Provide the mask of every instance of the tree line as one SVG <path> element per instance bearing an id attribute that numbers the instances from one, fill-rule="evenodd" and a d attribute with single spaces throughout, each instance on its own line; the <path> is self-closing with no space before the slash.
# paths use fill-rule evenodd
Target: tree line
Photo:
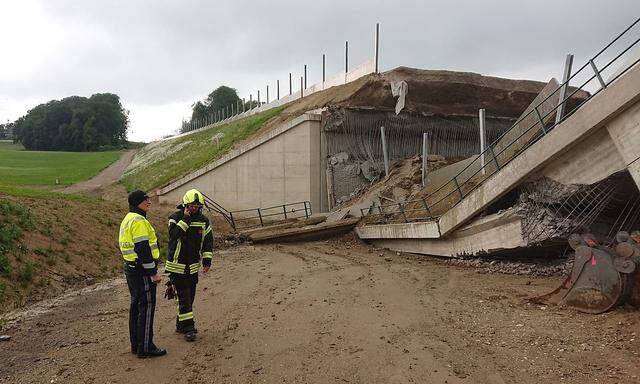
<path id="1" fill-rule="evenodd" d="M 127 145 L 128 111 L 122 106 L 119 96 L 111 93 L 95 94 L 88 98 L 77 96 L 68 97 L 61 100 L 53 100 L 29 110 L 26 115 L 13 122 L 13 135 L 27 150 L 59 151 L 92 151 L 121 148 Z"/>
<path id="2" fill-rule="evenodd" d="M 226 86 L 220 86 L 210 93 L 204 100 L 195 102 L 192 106 L 192 111 L 191 120 L 183 122 L 180 132 L 183 133 L 189 130 L 191 123 L 203 120 L 211 116 L 216 116 L 216 114 L 223 110 L 227 111 L 230 106 L 234 106 L 234 111 L 242 107 L 242 101 L 239 96 L 236 89 Z M 259 103 L 255 100 L 244 102 L 244 110 L 246 110 L 257 107 Z"/>

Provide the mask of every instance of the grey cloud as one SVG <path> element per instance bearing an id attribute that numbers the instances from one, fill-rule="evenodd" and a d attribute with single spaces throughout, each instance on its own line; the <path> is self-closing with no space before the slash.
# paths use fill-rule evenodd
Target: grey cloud
<path id="1" fill-rule="evenodd" d="M 49 18 L 70 33 L 60 50 L 47 58 L 45 66 L 28 78 L 0 80 L 0 92 L 13 98 L 56 97 L 105 91 L 116 92 L 132 104 L 158 105 L 201 98 L 218 85 L 227 84 L 236 87 L 244 96 L 280 78 L 282 90 L 287 86 L 287 75 L 291 70 L 298 77 L 305 63 L 309 65 L 310 84 L 321 79 L 321 53 L 327 53 L 328 74 L 342 69 L 344 40 L 350 40 L 350 63 L 357 64 L 371 55 L 373 50 L 373 29 L 376 22 L 382 25 L 381 62 L 383 70 L 403 65 L 425 68 L 460 70 L 494 74 L 526 75 L 541 80 L 560 73 L 565 52 L 574 52 L 578 63 L 594 52 L 639 15 L 640 6 L 636 0 L 600 1 L 569 0 L 565 1 L 368 1 L 137 1 L 89 1 L 62 0 L 41 2 Z"/>

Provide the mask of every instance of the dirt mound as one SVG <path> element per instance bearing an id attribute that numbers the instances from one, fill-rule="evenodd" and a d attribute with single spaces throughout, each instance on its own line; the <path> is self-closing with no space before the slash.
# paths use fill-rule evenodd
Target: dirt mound
<path id="1" fill-rule="evenodd" d="M 424 70 L 404 67 L 400 67 L 377 76 L 372 76 L 365 86 L 361 87 L 344 105 L 355 107 L 373 106 L 391 109 L 395 108 L 396 100 L 391 94 L 391 82 L 405 81 L 408 85 L 408 91 L 405 104 L 405 110 L 435 115 L 477 116 L 479 108 L 485 108 L 487 117 L 505 117 L 514 118 L 518 116 L 543 88 L 546 83 L 524 80 L 515 80 L 485 76 L 476 73 L 445 71 Z"/>
<path id="2" fill-rule="evenodd" d="M 400 67 L 380 74 L 370 74 L 348 84 L 332 87 L 320 92 L 315 93 L 288 104 L 282 112 L 263 127 L 254 137 L 269 131 L 279 125 L 306 112 L 331 106 L 385 110 L 394 110 L 397 101 L 391 92 L 391 82 L 406 81 L 409 86 L 404 111 L 433 115 L 477 116 L 479 108 L 485 108 L 487 117 L 510 118 L 517 118 L 540 92 L 546 83 L 536 81 L 507 79 L 480 75 L 475 73 L 438 70 L 427 70 L 404 67 Z"/>

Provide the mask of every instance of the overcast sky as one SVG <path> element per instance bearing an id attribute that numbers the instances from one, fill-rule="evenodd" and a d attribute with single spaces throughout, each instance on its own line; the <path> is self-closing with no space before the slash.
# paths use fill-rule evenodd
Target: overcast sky
<path id="1" fill-rule="evenodd" d="M 100 92 L 117 93 L 130 113 L 129 139 L 149 141 L 176 130 L 182 119 L 190 116 L 190 105 L 221 85 L 233 86 L 243 98 L 280 79 L 282 87 L 291 71 L 298 77 L 304 64 L 308 64 L 308 84 L 321 80 L 321 54 L 327 54 L 327 74 L 336 73 L 342 68 L 344 41 L 349 39 L 350 63 L 357 64 L 373 56 L 373 32 L 376 21 L 381 24 L 380 64 L 384 71 L 401 65 L 429 69 L 450 69 L 511 78 L 545 80 L 561 76 L 565 53 L 575 53 L 575 65 L 580 65 L 640 15 L 640 0 L 434 1 L 317 0 L 311 1 L 208 1 L 200 0 L 150 1 L 128 0 L 1 0 L 0 8 L 0 122 L 13 121 L 39 103 L 72 95 L 88 96 Z"/>

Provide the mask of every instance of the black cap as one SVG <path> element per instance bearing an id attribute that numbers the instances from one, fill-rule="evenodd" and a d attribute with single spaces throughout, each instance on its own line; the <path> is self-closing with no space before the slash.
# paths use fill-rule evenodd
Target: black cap
<path id="1" fill-rule="evenodd" d="M 138 190 L 131 192 L 128 196 L 128 202 L 130 206 L 136 207 L 146 199 L 148 198 L 148 195 L 144 192 L 140 190 Z"/>

